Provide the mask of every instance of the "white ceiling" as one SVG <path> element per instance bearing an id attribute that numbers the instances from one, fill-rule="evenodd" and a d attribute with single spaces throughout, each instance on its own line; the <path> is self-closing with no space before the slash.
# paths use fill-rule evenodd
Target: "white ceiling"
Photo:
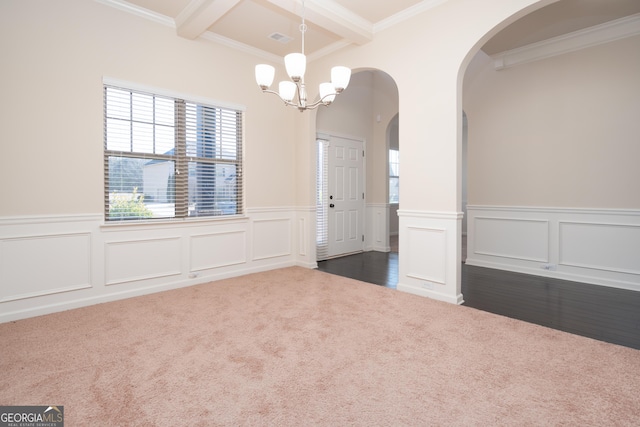
<path id="1" fill-rule="evenodd" d="M 376 32 L 386 27 L 398 24 L 410 16 L 436 6 L 449 0 L 304 0 L 304 8 L 301 0 L 99 0 L 133 11 L 156 16 L 175 25 L 177 35 L 191 40 L 201 36 L 227 43 L 267 57 L 281 57 L 292 52 L 300 52 L 301 34 L 299 28 L 303 12 L 308 29 L 305 35 L 305 53 L 313 59 L 350 44 L 362 45 L 372 40 Z M 589 27 L 640 12 L 640 0 L 562 0 L 532 13 L 507 27 L 488 42 L 483 49 L 487 54 L 493 54 Z M 268 36 L 278 33 L 291 39 L 288 43 L 277 42 Z"/>

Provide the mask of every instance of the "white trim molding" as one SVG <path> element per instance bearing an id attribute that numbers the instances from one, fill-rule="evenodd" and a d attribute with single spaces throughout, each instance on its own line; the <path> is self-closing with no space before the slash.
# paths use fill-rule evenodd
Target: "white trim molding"
<path id="1" fill-rule="evenodd" d="M 461 229 L 463 213 L 459 212 L 436 212 L 399 210 L 399 281 L 397 286 L 398 290 L 455 304 L 463 304 L 463 297 L 461 291 Z"/>
<path id="2" fill-rule="evenodd" d="M 496 71 L 519 65 L 552 57 L 607 43 L 640 34 L 640 14 L 636 14 L 587 28 L 511 50 L 491 55 Z"/>
<path id="3" fill-rule="evenodd" d="M 247 215 L 206 220 L 145 222 L 138 224 L 105 224 L 102 214 L 0 217 L 0 323 L 167 290 L 179 288 L 252 273 L 297 265 L 315 269 L 315 236 L 312 226 L 315 215 L 315 206 L 299 207 L 271 207 L 247 209 Z"/>
<path id="4" fill-rule="evenodd" d="M 604 209 L 501 206 L 468 206 L 467 264 L 613 287 L 640 291 L 640 211 L 625 209 Z"/>
<path id="5" fill-rule="evenodd" d="M 175 29 L 176 27 L 175 21 L 171 18 L 125 1 L 121 0 L 95 0 L 95 1 L 122 11 L 148 20 Z"/>
<path id="6" fill-rule="evenodd" d="M 367 203 L 365 207 L 365 214 L 366 218 L 365 223 L 366 227 L 364 232 L 365 236 L 365 251 L 390 252 L 389 237 L 389 205 L 384 203 Z"/>

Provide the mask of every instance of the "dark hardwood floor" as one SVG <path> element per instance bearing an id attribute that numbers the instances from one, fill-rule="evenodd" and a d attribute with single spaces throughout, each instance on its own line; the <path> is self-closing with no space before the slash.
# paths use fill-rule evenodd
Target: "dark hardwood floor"
<path id="1" fill-rule="evenodd" d="M 640 350 L 640 292 L 574 282 L 472 266 L 462 264 L 462 292 L 465 300 L 464 305 L 486 311 L 564 331 Z M 398 252 L 386 253 L 373 251 L 317 262 L 319 270 L 395 289 L 398 281 Z"/>

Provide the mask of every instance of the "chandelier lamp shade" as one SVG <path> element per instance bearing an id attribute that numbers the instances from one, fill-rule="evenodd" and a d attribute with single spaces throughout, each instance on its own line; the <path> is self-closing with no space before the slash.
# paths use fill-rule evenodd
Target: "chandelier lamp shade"
<path id="1" fill-rule="evenodd" d="M 291 81 L 281 81 L 278 86 L 278 92 L 270 90 L 275 74 L 275 68 L 267 64 L 256 65 L 255 72 L 256 81 L 262 92 L 274 94 L 280 97 L 285 105 L 295 107 L 302 112 L 309 109 L 314 109 L 321 105 L 329 106 L 335 99 L 336 95 L 340 94 L 348 85 L 351 77 L 351 70 L 343 66 L 336 66 L 331 69 L 331 82 L 321 83 L 319 87 L 319 99 L 309 104 L 304 79 L 306 69 L 306 57 L 304 53 L 304 36 L 307 29 L 303 14 L 300 29 L 302 36 L 302 53 L 293 53 L 286 55 L 284 59 L 286 71 Z"/>

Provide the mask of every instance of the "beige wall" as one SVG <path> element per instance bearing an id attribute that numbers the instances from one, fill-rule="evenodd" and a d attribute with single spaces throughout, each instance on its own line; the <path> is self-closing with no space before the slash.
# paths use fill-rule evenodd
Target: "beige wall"
<path id="1" fill-rule="evenodd" d="M 341 64 L 355 68 L 375 68 L 389 74 L 397 84 L 399 97 L 400 129 L 400 147 L 402 151 L 403 183 L 400 196 L 403 210 L 441 212 L 461 212 L 461 144 L 462 112 L 461 97 L 462 77 L 467 62 L 484 41 L 517 18 L 536 8 L 555 2 L 552 0 L 493 0 L 481 2 L 474 0 L 449 0 L 443 4 L 398 25 L 376 34 L 373 41 L 363 46 L 347 48 L 315 62 L 313 66 L 324 73 L 333 64 Z M 311 70 L 310 79 L 320 79 L 321 74 Z"/>
<path id="2" fill-rule="evenodd" d="M 532 206 L 640 209 L 640 169 L 638 162 L 640 155 L 640 35 L 552 58 L 497 71 L 488 57 L 480 51 L 466 75 L 464 90 L 464 108 L 469 122 L 469 195 L 469 204 L 478 205 Z"/>
<path id="3" fill-rule="evenodd" d="M 347 91 L 337 97 L 335 102 L 328 108 L 321 107 L 318 112 L 316 124 L 318 131 L 364 139 L 366 143 L 366 202 L 371 203 L 387 203 L 387 126 L 398 110 L 398 94 L 396 85 L 388 75 L 377 70 L 355 71 Z"/>
<path id="4" fill-rule="evenodd" d="M 245 125 L 246 197 L 248 207 L 293 206 L 296 169 L 294 143 L 295 130 L 290 124 L 298 113 L 284 109 L 276 98 L 262 94 L 255 84 L 252 67 L 261 60 L 203 40 L 191 41 L 176 36 L 175 29 L 114 9 L 94 1 L 67 0 L 63 2 L 4 0 L 0 4 L 0 51 L 3 65 L 0 86 L 3 102 L 0 117 L 0 141 L 2 152 L 0 156 L 0 216 L 78 214 L 101 213 L 103 209 L 103 193 L 102 80 L 103 76 L 246 107 Z"/>
<path id="5" fill-rule="evenodd" d="M 20 184 L 0 186 L 0 216 L 24 215 L 94 213 L 102 212 L 102 76 L 107 76 L 164 89 L 246 106 L 246 195 L 248 207 L 291 206 L 312 206 L 314 184 L 312 140 L 316 130 L 314 116 L 283 108 L 276 98 L 261 94 L 254 84 L 253 67 L 259 59 L 203 40 L 189 41 L 176 36 L 174 29 L 92 1 L 66 0 L 63 8 L 58 2 L 5 0 L 0 5 L 0 44 L 4 62 L 2 85 L 4 115 L 0 115 L 0 136 L 3 148 L 0 170 L 1 181 Z M 401 196 L 404 210 L 460 211 L 460 109 L 458 71 L 471 50 L 513 14 L 524 14 L 527 6 L 550 4 L 554 0 L 491 0 L 490 4 L 469 0 L 449 0 L 442 5 L 376 35 L 375 40 L 361 47 L 348 48 L 312 63 L 308 78 L 310 88 L 326 77 L 332 64 L 340 63 L 356 69 L 376 68 L 389 74 L 398 85 L 404 174 Z M 47 178 L 47 188 L 43 188 L 42 176 Z"/>

